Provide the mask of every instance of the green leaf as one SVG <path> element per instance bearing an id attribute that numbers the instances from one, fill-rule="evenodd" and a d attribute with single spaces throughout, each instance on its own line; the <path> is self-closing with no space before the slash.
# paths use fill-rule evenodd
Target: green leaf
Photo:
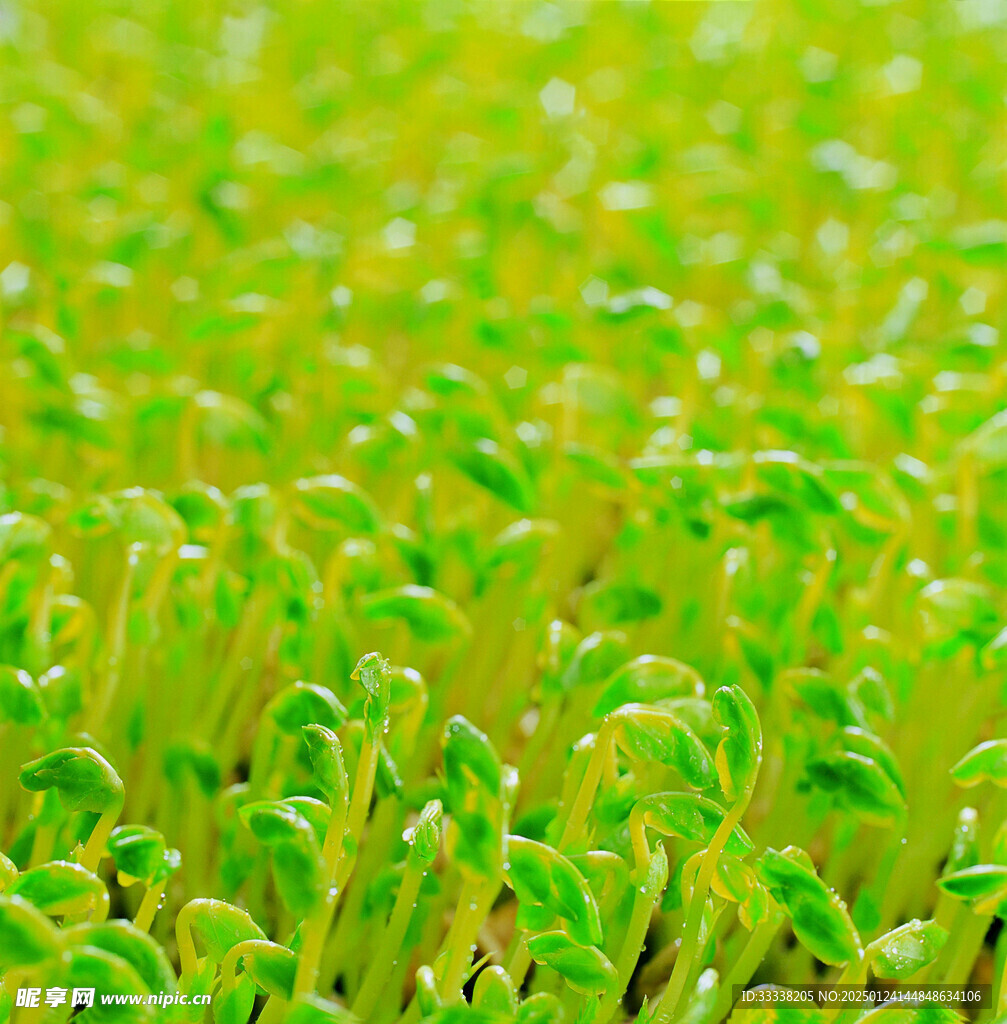
<path id="1" fill-rule="evenodd" d="M 410 584 L 404 586 L 380 590 L 364 596 L 361 603 L 361 610 L 365 618 L 375 621 L 402 619 L 416 638 L 428 642 L 441 642 L 468 635 L 472 630 L 468 620 L 458 605 L 444 595 L 429 587 Z"/>
<path id="2" fill-rule="evenodd" d="M 365 719 L 378 735 L 383 731 L 388 719 L 388 712 L 390 701 L 391 673 L 389 662 L 375 651 L 364 656 L 359 660 L 351 678 L 360 682 L 367 695 L 365 710 Z"/>
<path id="3" fill-rule="evenodd" d="M 18 876 L 18 870 L 13 861 L 0 851 L 0 892 L 4 892 Z"/>
<path id="4" fill-rule="evenodd" d="M 606 630 L 593 632 L 578 642 L 565 668 L 559 681 L 560 688 L 565 691 L 599 682 L 607 678 L 619 664 L 623 663 L 628 652 L 628 639 L 622 631 Z"/>
<path id="5" fill-rule="evenodd" d="M 89 811 L 101 814 L 120 808 L 124 798 L 123 785 L 113 768 L 98 752 L 89 747 L 69 747 L 55 751 L 22 766 L 19 783 L 27 790 L 37 792 L 56 787 L 63 807 L 69 811 Z"/>
<path id="6" fill-rule="evenodd" d="M 0 516 L 0 565 L 12 560 L 30 561 L 39 560 L 47 555 L 51 544 L 52 530 L 49 524 L 35 516 L 20 512 L 11 512 Z"/>
<path id="7" fill-rule="evenodd" d="M 238 488 L 231 497 L 232 514 L 235 526 L 241 531 L 264 540 L 273 530 L 279 517 L 282 503 L 279 494 L 266 484 L 257 484 Z"/>
<path id="8" fill-rule="evenodd" d="M 945 869 L 949 874 L 965 868 L 974 866 L 979 863 L 979 815 L 975 808 L 965 807 L 958 814 L 951 847 Z"/>
<path id="9" fill-rule="evenodd" d="M 330 822 L 332 813 L 329 805 L 324 802 L 313 797 L 298 795 L 283 798 L 280 803 L 292 809 L 307 820 L 320 844 L 323 842 Z"/>
<path id="10" fill-rule="evenodd" d="M 654 590 L 637 584 L 595 581 L 584 589 L 581 612 L 582 617 L 611 626 L 643 621 L 659 615 L 663 607 L 662 599 Z"/>
<path id="11" fill-rule="evenodd" d="M 508 563 L 532 564 L 540 558 L 543 547 L 561 534 L 559 524 L 552 519 L 520 519 L 502 530 L 490 543 L 485 565 L 490 570 Z"/>
<path id="12" fill-rule="evenodd" d="M 726 812 L 711 800 L 697 793 L 664 792 L 647 795 L 638 801 L 633 812 L 646 825 L 667 836 L 673 836 L 708 845 L 725 818 Z M 754 847 L 750 839 L 740 826 L 735 826 L 724 847 L 724 851 L 733 856 L 744 857 L 753 851 Z"/>
<path id="13" fill-rule="evenodd" d="M 312 843 L 302 842 L 282 842 L 274 846 L 272 856 L 273 872 L 280 898 L 295 917 L 307 917 L 323 898 L 327 881 L 324 860 L 316 840 Z"/>
<path id="14" fill-rule="evenodd" d="M 781 852 L 769 848 L 757 863 L 756 870 L 760 879 L 791 919 L 795 935 L 812 954 L 827 964 L 840 966 L 859 959 L 861 952 L 860 940 L 844 902 L 822 882 L 815 871 L 807 866 L 804 852 L 790 848 Z"/>
<path id="15" fill-rule="evenodd" d="M 199 543 L 210 543 L 214 540 L 228 512 L 228 503 L 226 498 L 217 488 L 199 481 L 190 481 L 182 486 L 177 494 L 171 498 L 170 504 L 186 523 L 192 539 Z"/>
<path id="16" fill-rule="evenodd" d="M 713 713 L 723 732 L 716 754 L 716 766 L 722 790 L 729 800 L 735 801 L 745 792 L 752 792 L 762 760 L 762 733 L 758 715 L 753 703 L 739 685 L 718 688 L 713 698 Z"/>
<path id="17" fill-rule="evenodd" d="M 786 683 L 801 702 L 818 717 L 828 721 L 832 721 L 843 727 L 851 727 L 860 724 L 861 720 L 850 693 L 840 688 L 826 674 L 816 670 L 806 669 L 790 670 L 785 675 Z"/>
<path id="18" fill-rule="evenodd" d="M 970 903 L 975 911 L 981 914 L 991 914 L 996 912 L 1003 901 L 1007 899 L 1007 866 L 996 864 L 980 864 L 953 872 L 937 880 L 938 887 L 953 897 Z"/>
<path id="19" fill-rule="evenodd" d="M 244 970 L 260 989 L 271 995 L 283 1000 L 289 1000 L 292 996 L 297 966 L 297 956 L 287 947 L 268 941 L 254 943 L 254 948 L 243 954 L 241 959 Z"/>
<path id="20" fill-rule="evenodd" d="M 619 982 L 614 966 L 602 952 L 596 948 L 577 945 L 562 931 L 549 931 L 530 938 L 527 943 L 529 953 L 536 962 L 547 966 L 559 973 L 573 990 L 584 995 L 600 995 Z"/>
<path id="21" fill-rule="evenodd" d="M 81 672 L 78 670 L 56 664 L 38 678 L 38 691 L 50 716 L 66 721 L 82 710 L 83 705 Z M 74 637 L 80 636 L 84 627 L 79 623 L 72 628 Z M 88 609 L 89 615 L 94 614 Z"/>
<path id="22" fill-rule="evenodd" d="M 416 971 L 416 990 L 415 997 L 421 1013 L 426 1018 L 438 1012 L 442 1005 L 442 1001 L 439 990 L 437 977 L 432 967 L 425 964 Z"/>
<path id="23" fill-rule="evenodd" d="M 120 884 L 125 885 L 131 884 L 133 879 L 148 882 L 160 871 L 167 848 L 163 835 L 153 829 L 139 825 L 118 826 L 112 831 L 107 842 L 107 848 L 116 865 Z"/>
<path id="24" fill-rule="evenodd" d="M 614 491 L 623 491 L 627 489 L 630 478 L 620 461 L 615 455 L 595 446 L 574 442 L 568 442 L 562 447 L 563 455 L 580 470 L 585 477 Z"/>
<path id="25" fill-rule="evenodd" d="M 522 466 L 515 456 L 491 439 L 481 438 L 454 453 L 453 461 L 457 468 L 471 480 L 520 513 L 525 514 L 530 512 L 534 504 L 533 487 Z"/>
<path id="26" fill-rule="evenodd" d="M 98 948 L 122 958 L 132 966 L 151 992 L 173 992 L 176 988 L 176 977 L 170 962 L 161 946 L 148 934 L 126 921 L 116 920 L 98 923 L 88 922 L 64 928 L 62 934 L 64 941 L 70 946 Z"/>
<path id="27" fill-rule="evenodd" d="M 193 402 L 200 413 L 199 426 L 200 437 L 211 444 L 233 449 L 249 448 L 263 452 L 268 448 L 268 424 L 262 416 L 246 402 L 236 397 L 209 390 L 201 390 L 194 395 Z"/>
<path id="28" fill-rule="evenodd" d="M 5 720 L 17 725 L 30 726 L 41 724 L 45 716 L 45 710 L 38 687 L 27 672 L 4 664 L 0 669 L 0 720 Z"/>
<path id="29" fill-rule="evenodd" d="M 236 978 L 234 986 L 228 991 L 221 990 L 212 1001 L 213 1021 L 217 1024 L 247 1024 L 252 1012 L 256 993 L 255 985 L 252 979 L 243 973 Z"/>
<path id="30" fill-rule="evenodd" d="M 852 751 L 841 751 L 809 763 L 807 768 L 810 778 L 821 788 L 836 795 L 842 805 L 856 814 L 865 822 L 882 827 L 890 827 L 903 820 L 906 813 L 905 800 L 898 787 L 881 765 L 873 759 Z"/>
<path id="31" fill-rule="evenodd" d="M 688 785 L 696 789 L 710 788 L 716 778 L 713 760 L 695 733 L 672 713 L 647 705 L 631 704 L 622 706 L 607 718 L 615 724 L 614 734 L 616 742 L 623 751 L 636 760 L 657 762 L 676 769 Z"/>
<path id="32" fill-rule="evenodd" d="M 706 1024 L 712 1013 L 717 999 L 719 978 L 718 972 L 712 968 L 707 968 L 700 975 L 680 1019 L 682 1024 Z"/>
<path id="33" fill-rule="evenodd" d="M 292 509 L 294 515 L 312 528 L 320 530 L 334 529 L 341 526 L 356 535 L 374 536 L 378 533 L 381 523 L 381 514 L 375 502 L 362 488 L 337 474 L 298 479 L 293 486 L 294 494 Z"/>
<path id="34" fill-rule="evenodd" d="M 475 1009 L 492 1014 L 497 1014 L 507 1020 L 512 1020 L 517 1010 L 517 997 L 512 979 L 502 966 L 491 965 L 482 970 L 477 976 L 473 992 L 472 1004 Z"/>
<path id="35" fill-rule="evenodd" d="M 292 913 L 303 917 L 310 913 L 321 899 L 326 882 L 326 869 L 316 832 L 310 821 L 289 803 L 261 801 L 245 805 L 239 812 L 241 819 L 259 840 L 272 849 L 272 861 L 275 881 L 281 897 Z"/>
<path id="36" fill-rule="evenodd" d="M 244 805 L 239 811 L 239 817 L 258 840 L 271 847 L 277 843 L 307 841 L 315 838 L 315 831 L 306 817 L 288 803 L 281 801 L 257 801 Z"/>
<path id="37" fill-rule="evenodd" d="M 302 725 L 302 732 L 307 744 L 316 784 L 333 808 L 347 804 L 349 796 L 349 783 L 343 759 L 341 744 L 335 732 L 325 726 L 317 724 Z"/>
<path id="38" fill-rule="evenodd" d="M 876 735 L 858 727 L 848 727 L 843 729 L 839 738 L 846 750 L 875 760 L 895 786 L 904 799 L 906 793 L 905 786 L 895 755 L 887 745 Z"/>
<path id="39" fill-rule="evenodd" d="M 447 789 L 452 811 L 458 806 L 464 806 L 467 797 L 473 792 L 498 799 L 501 785 L 501 765 L 498 755 L 486 735 L 461 716 L 454 716 L 447 723 L 443 739 L 443 752 Z"/>
<path id="40" fill-rule="evenodd" d="M 521 1003 L 517 1013 L 517 1024 L 563 1024 L 566 1018 L 564 1009 L 557 996 L 544 992 L 531 995 Z"/>
<path id="41" fill-rule="evenodd" d="M 358 1019 L 348 1010 L 336 1003 L 313 994 L 298 996 L 288 1008 L 285 1019 L 285 1024 L 359 1024 Z"/>
<path id="42" fill-rule="evenodd" d="M 716 870 L 712 880 L 712 890 L 723 898 L 739 904 L 739 917 L 745 927 L 751 930 L 769 916 L 769 899 L 765 889 L 758 880 L 754 870 L 738 858 L 725 853 L 718 860 Z"/>
<path id="43" fill-rule="evenodd" d="M 1001 667 L 1007 664 L 1007 626 L 999 632 L 983 647 L 980 657 L 980 663 L 984 669 L 993 670 Z"/>
<path id="44" fill-rule="evenodd" d="M 406 830 L 402 838 L 409 844 L 414 854 L 421 863 L 429 865 L 434 861 L 440 849 L 443 821 L 442 805 L 440 800 L 431 800 L 425 804 L 415 825 Z"/>
<path id="45" fill-rule="evenodd" d="M 507 841 L 507 863 L 504 872 L 520 903 L 547 907 L 554 915 L 566 920 L 572 938 L 581 945 L 600 945 L 603 939 L 598 907 L 589 886 L 574 864 L 550 846 L 512 834 Z"/>
<path id="46" fill-rule="evenodd" d="M 149 989 L 134 967 L 121 956 L 94 946 L 77 947 L 59 978 L 61 986 L 68 988 L 92 988 L 103 995 L 149 995 Z M 97 1022 L 150 1020 L 154 1018 L 154 1007 L 145 1004 L 127 1007 L 113 1004 L 104 1004 L 96 997 L 94 1006 L 82 1012 L 89 1020 Z"/>
<path id="47" fill-rule="evenodd" d="M 653 704 L 662 699 L 688 696 L 700 698 L 704 695 L 705 687 L 702 678 L 694 668 L 672 658 L 654 655 L 643 655 L 621 666 L 606 681 L 605 688 L 593 711 L 594 716 L 604 716 L 624 704 L 634 703 Z"/>
<path id="48" fill-rule="evenodd" d="M 776 491 L 796 500 L 811 512 L 834 516 L 842 507 L 826 482 L 825 475 L 821 467 L 802 458 L 792 451 L 763 451 L 754 453 L 755 476 L 758 480 Z"/>
<path id="49" fill-rule="evenodd" d="M 923 624 L 923 636 L 936 650 L 950 650 L 958 642 L 986 643 L 996 631 L 998 615 L 990 588 L 983 584 L 959 578 L 947 578 L 933 581 L 921 590 L 918 596 L 918 606 Z"/>
<path id="50" fill-rule="evenodd" d="M 108 913 L 109 895 L 103 882 L 94 874 L 78 864 L 65 861 L 54 861 L 23 871 L 7 891 L 8 895 L 23 897 L 44 913 L 53 916 L 95 913 L 99 919 Z"/>
<path id="51" fill-rule="evenodd" d="M 53 922 L 40 910 L 22 896 L 7 894 L 0 896 L 0 971 L 5 972 L 14 968 L 27 967 L 42 963 L 58 955 L 62 937 Z"/>
<path id="52" fill-rule="evenodd" d="M 164 752 L 162 763 L 165 777 L 171 784 L 183 789 L 191 779 L 195 781 L 200 792 L 207 798 L 215 796 L 220 786 L 221 778 L 220 766 L 215 753 L 205 742 L 196 738 L 186 738 L 168 744 Z"/>
<path id="53" fill-rule="evenodd" d="M 503 768 L 488 738 L 463 718 L 457 715 L 447 723 L 443 738 L 444 770 L 449 811 L 451 818 L 447 833 L 448 849 L 452 858 L 464 872 L 486 878 L 497 877 L 503 855 L 503 828 L 504 818 L 503 793 L 505 780 Z"/>
<path id="54" fill-rule="evenodd" d="M 70 523 L 81 536 L 93 536 L 116 531 L 124 545 L 141 544 L 159 554 L 165 554 L 182 546 L 187 540 L 188 530 L 182 517 L 155 492 L 137 488 L 99 496 L 70 518 Z"/>
<path id="55" fill-rule="evenodd" d="M 923 921 L 915 919 L 881 936 L 869 945 L 866 952 L 876 976 L 887 979 L 905 980 L 935 960 L 948 939 L 948 932 L 933 920 Z"/>
<path id="56" fill-rule="evenodd" d="M 973 458 L 980 469 L 987 471 L 1003 468 L 1007 463 L 1007 408 L 997 413 L 961 441 L 958 447 L 959 455 L 967 453 Z"/>
<path id="57" fill-rule="evenodd" d="M 311 683 L 297 681 L 279 691 L 268 703 L 265 710 L 272 718 L 280 732 L 290 736 L 297 736 L 305 726 L 320 725 L 334 731 L 347 721 L 347 710 L 329 689 Z"/>
<path id="58" fill-rule="evenodd" d="M 966 788 L 974 786 L 983 781 L 990 781 L 998 786 L 1007 788 L 1007 739 L 997 739 L 984 742 L 976 746 L 960 759 L 951 769 L 951 773 L 957 784 Z"/>
<path id="59" fill-rule="evenodd" d="M 224 901 L 212 899 L 198 899 L 191 902 L 188 906 L 193 906 L 192 919 L 192 930 L 201 940 L 210 959 L 217 963 L 221 962 L 228 951 L 237 943 L 248 940 L 266 940 L 266 936 L 246 911 Z"/>

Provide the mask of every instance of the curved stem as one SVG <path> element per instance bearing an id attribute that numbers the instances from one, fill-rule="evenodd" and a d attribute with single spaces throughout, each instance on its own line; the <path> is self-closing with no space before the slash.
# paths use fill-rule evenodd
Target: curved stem
<path id="1" fill-rule="evenodd" d="M 114 808 L 102 814 L 95 826 L 85 846 L 81 860 L 81 866 L 92 872 L 96 872 L 107 840 L 122 810 L 124 800 L 120 799 Z"/>
<path id="2" fill-rule="evenodd" d="M 239 942 L 230 948 L 222 960 L 220 969 L 222 994 L 226 995 L 231 993 L 236 988 L 238 961 L 247 953 L 253 952 L 258 947 L 263 945 L 263 940 L 252 939 Z"/>
<path id="3" fill-rule="evenodd" d="M 176 918 L 176 944 L 178 949 L 180 964 L 180 983 L 186 979 L 191 978 L 197 973 L 198 965 L 196 953 L 191 931 L 192 922 L 196 912 L 203 905 L 210 902 L 205 899 L 195 899 L 185 904 L 180 910 Z"/>

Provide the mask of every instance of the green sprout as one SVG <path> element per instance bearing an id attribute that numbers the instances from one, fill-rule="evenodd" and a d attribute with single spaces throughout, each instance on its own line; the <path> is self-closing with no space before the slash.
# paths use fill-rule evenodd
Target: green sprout
<path id="1" fill-rule="evenodd" d="M 1004 57 L 1007 19 L 1001 0 L 781 3 L 372 0 L 368 3 L 0 0 L 0 1024 L 476 1024 L 1007 1024 L 1007 407 Z M 738 991 L 812 983 L 992 988 L 992 1004 L 742 1007 Z M 76 989 L 179 1002 L 29 1005 L 32 990 Z"/>

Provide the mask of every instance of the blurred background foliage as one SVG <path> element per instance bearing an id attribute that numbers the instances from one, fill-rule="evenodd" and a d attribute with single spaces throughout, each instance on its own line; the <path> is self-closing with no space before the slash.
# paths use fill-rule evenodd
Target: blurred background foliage
<path id="1" fill-rule="evenodd" d="M 76 491 L 138 484 L 169 488 L 190 476 L 170 428 L 174 404 L 201 387 L 240 398 L 254 413 L 255 445 L 199 457 L 198 475 L 226 490 L 276 471 L 294 477 L 342 465 L 351 428 L 370 421 L 431 361 L 459 362 L 484 376 L 509 421 L 536 418 L 567 364 L 588 362 L 613 369 L 633 415 L 603 439 L 625 456 L 635 452 L 652 398 L 686 395 L 695 448 L 798 446 L 804 454 L 889 460 L 932 434 L 931 458 L 1002 404 L 1000 335 L 1007 228 L 1003 220 L 1005 6 L 997 0 L 795 3 L 334 3 L 6 2 L 0 8 L 0 234 L 4 372 L 0 400 L 8 488 L 39 474 Z M 861 410 L 870 391 L 884 391 L 883 432 Z"/>

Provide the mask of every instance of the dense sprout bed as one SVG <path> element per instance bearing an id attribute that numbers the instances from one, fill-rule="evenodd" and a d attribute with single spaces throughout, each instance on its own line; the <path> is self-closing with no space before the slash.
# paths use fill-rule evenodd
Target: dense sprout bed
<path id="1" fill-rule="evenodd" d="M 734 986 L 877 980 L 994 986 L 983 1020 L 1007 1019 L 1001 922 L 1007 910 L 1005 665 L 1007 661 L 1007 361 L 1001 339 L 1007 236 L 1003 210 L 1007 6 L 1000 0 L 772 3 L 264 2 L 6 0 L 0 6 L 0 658 L 0 1016 L 65 1021 L 71 1005 L 16 1006 L 20 989 L 212 995 L 211 1006 L 94 1005 L 81 1020 L 419 1024 L 717 1024 L 731 1013 Z M 954 1008 L 735 1009 L 741 1024 L 951 1021 Z"/>

